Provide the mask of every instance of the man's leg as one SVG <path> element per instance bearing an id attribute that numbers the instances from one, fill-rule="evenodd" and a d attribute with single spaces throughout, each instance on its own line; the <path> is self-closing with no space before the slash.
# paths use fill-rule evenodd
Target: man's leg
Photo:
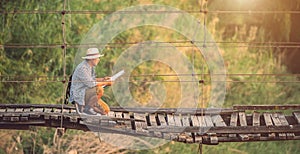
<path id="1" fill-rule="evenodd" d="M 97 103 L 98 99 L 97 100 L 96 87 L 92 87 L 94 88 L 90 88 L 86 90 L 85 95 L 85 105 L 83 113 L 84 112 L 88 114 L 96 115 L 97 114 L 92 107 L 93 107 L 93 104 Z"/>
<path id="2" fill-rule="evenodd" d="M 83 105 L 79 105 L 76 101 L 75 104 L 75 105 L 77 113 L 79 113 L 79 114 L 83 112 Z"/>

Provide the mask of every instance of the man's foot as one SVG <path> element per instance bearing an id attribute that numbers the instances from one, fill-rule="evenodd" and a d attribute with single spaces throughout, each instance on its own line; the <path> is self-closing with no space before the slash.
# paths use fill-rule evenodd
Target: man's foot
<path id="1" fill-rule="evenodd" d="M 89 108 L 85 108 L 83 111 L 84 114 L 90 115 L 101 116 L 101 114 L 100 114 L 96 112 L 95 112 L 93 108 L 87 107 Z"/>

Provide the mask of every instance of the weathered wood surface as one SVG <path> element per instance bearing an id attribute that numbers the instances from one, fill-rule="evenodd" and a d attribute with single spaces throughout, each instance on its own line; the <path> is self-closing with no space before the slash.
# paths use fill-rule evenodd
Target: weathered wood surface
<path id="1" fill-rule="evenodd" d="M 110 112 L 105 116 L 84 116 L 77 114 L 73 105 L 44 105 L 42 104 L 36 105 L 0 104 L 0 129 L 28 129 L 33 126 L 54 127 L 54 128 L 61 127 L 68 129 L 75 129 L 87 131 L 97 131 L 122 134 L 160 138 L 178 141 L 179 142 L 190 143 L 217 144 L 221 142 L 237 142 L 260 141 L 289 140 L 300 140 L 300 114 L 299 107 L 294 105 L 282 106 L 236 106 L 232 109 L 192 109 L 188 108 L 182 109 L 166 108 L 162 109 L 146 108 L 126 108 L 112 107 Z M 279 112 L 280 108 L 281 110 L 290 109 L 295 109 L 290 112 Z M 259 109 L 247 114 L 244 110 L 250 110 L 253 109 Z M 274 112 L 270 109 L 276 109 Z M 265 111 L 268 108 L 268 112 Z"/>

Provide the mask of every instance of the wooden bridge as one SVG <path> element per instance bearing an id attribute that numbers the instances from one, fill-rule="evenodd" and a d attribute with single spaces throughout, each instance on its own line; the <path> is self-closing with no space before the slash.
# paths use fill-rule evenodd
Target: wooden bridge
<path id="1" fill-rule="evenodd" d="M 220 142 L 239 142 L 262 141 L 289 140 L 300 140 L 300 105 L 265 105 L 243 106 L 233 106 L 232 108 L 220 109 L 213 109 L 207 108 L 203 109 L 177 108 L 125 108 L 115 107 L 111 108 L 111 112 L 106 116 L 85 116 L 77 114 L 74 106 L 68 105 L 18 104 L 0 104 L 0 129 L 17 129 L 21 130 L 36 126 L 51 127 L 64 129 L 74 129 L 86 131 L 99 131 L 103 133 L 112 133 L 160 138 L 181 142 L 188 143 L 217 144 Z"/>

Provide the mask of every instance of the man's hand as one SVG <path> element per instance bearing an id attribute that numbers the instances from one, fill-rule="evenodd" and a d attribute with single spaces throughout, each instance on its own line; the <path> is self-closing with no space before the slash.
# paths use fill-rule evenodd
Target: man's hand
<path id="1" fill-rule="evenodd" d="M 111 81 L 111 77 L 104 77 L 104 80 L 107 81 Z"/>
<path id="2" fill-rule="evenodd" d="M 111 86 L 113 83 L 111 79 L 111 77 L 105 77 L 103 78 L 96 78 L 97 83 L 98 85 L 107 86 Z"/>
<path id="3" fill-rule="evenodd" d="M 105 77 L 103 78 L 96 78 L 96 81 L 99 82 L 103 82 L 111 80 L 111 77 Z"/>

